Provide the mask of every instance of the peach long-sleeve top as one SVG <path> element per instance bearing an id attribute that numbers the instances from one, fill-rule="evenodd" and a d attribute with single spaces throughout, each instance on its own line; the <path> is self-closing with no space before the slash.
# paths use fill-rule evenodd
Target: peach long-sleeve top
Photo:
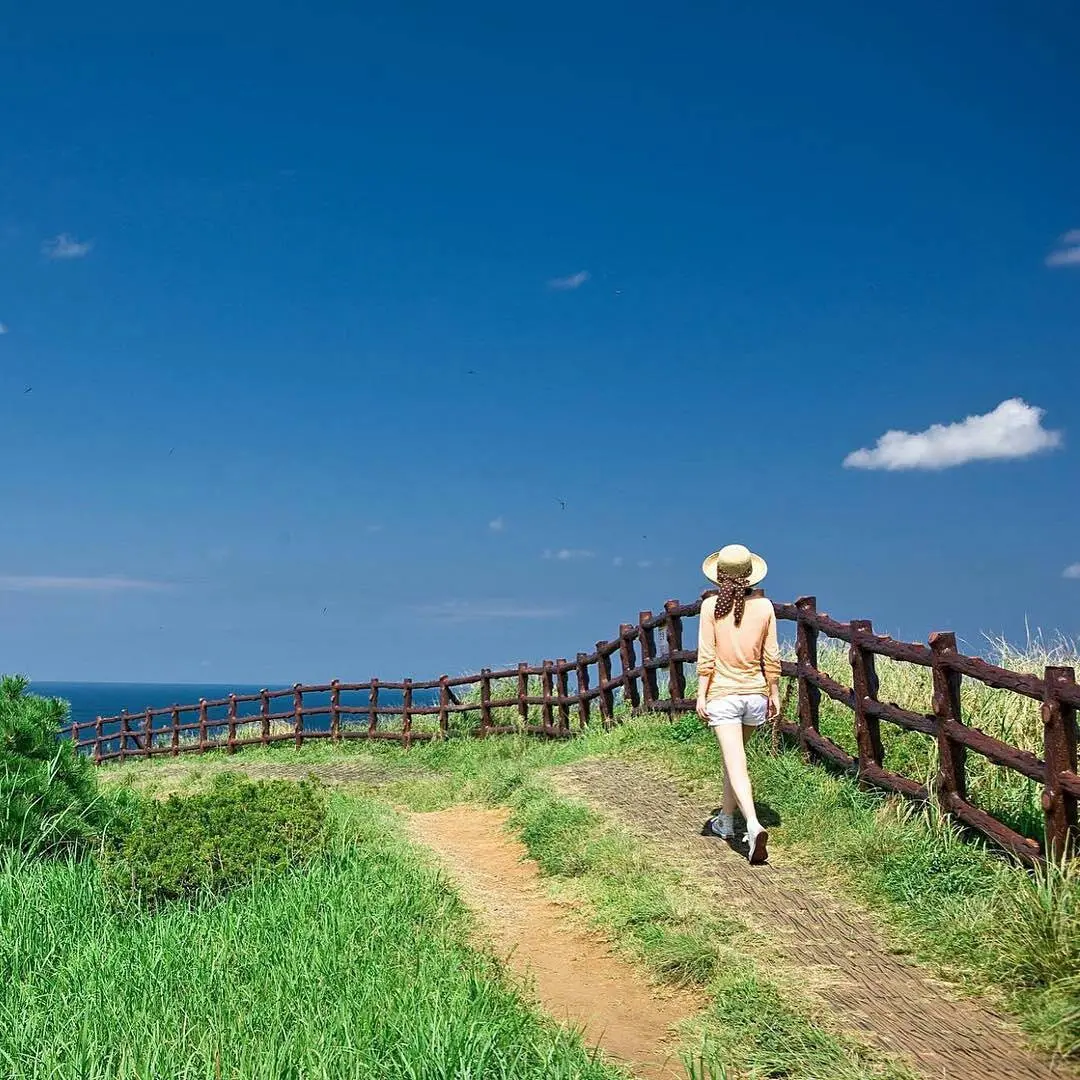
<path id="1" fill-rule="evenodd" d="M 731 694 L 769 694 L 778 684 L 781 670 L 776 620 L 772 602 L 762 595 L 747 597 L 741 624 L 736 628 L 732 612 L 720 620 L 715 619 L 716 597 L 711 595 L 703 601 L 700 609 L 697 672 L 700 686 L 707 684 L 706 700 L 713 700 Z"/>

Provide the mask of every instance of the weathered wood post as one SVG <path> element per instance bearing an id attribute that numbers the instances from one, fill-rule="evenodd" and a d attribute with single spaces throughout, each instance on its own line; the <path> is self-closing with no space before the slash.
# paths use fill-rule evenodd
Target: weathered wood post
<path id="1" fill-rule="evenodd" d="M 443 738 L 448 737 L 449 717 L 450 693 L 447 674 L 442 674 L 439 679 L 439 707 L 438 720 L 440 733 Z"/>
<path id="2" fill-rule="evenodd" d="M 818 661 L 817 645 L 818 629 L 811 621 L 816 615 L 816 597 L 807 596 L 796 599 L 797 618 L 796 655 L 798 676 L 799 739 L 804 759 L 809 762 L 812 756 L 808 734 L 811 730 L 816 733 L 819 728 L 820 689 L 807 678 L 807 671 L 816 673 Z"/>
<path id="3" fill-rule="evenodd" d="M 671 658 L 683 650 L 683 639 L 682 618 L 676 613 L 681 606 L 678 600 L 670 599 L 664 605 L 667 616 L 665 630 L 668 658 L 668 674 L 669 696 L 672 702 L 685 700 L 686 690 L 686 681 L 683 661 Z M 672 717 L 676 707 L 672 705 Z"/>
<path id="4" fill-rule="evenodd" d="M 405 678 L 403 683 L 402 730 L 403 747 L 408 748 L 412 745 L 412 722 L 413 688 L 411 678 Z"/>
<path id="5" fill-rule="evenodd" d="M 541 684 L 542 710 L 542 723 L 545 728 L 550 729 L 554 727 L 554 722 L 552 705 L 553 687 L 552 661 L 544 660 L 542 664 Z"/>
<path id="6" fill-rule="evenodd" d="M 200 698 L 199 704 L 198 725 L 198 745 L 200 754 L 204 754 L 207 750 L 208 728 L 208 716 L 207 703 L 205 698 Z"/>
<path id="7" fill-rule="evenodd" d="M 524 662 L 520 662 L 517 667 L 518 675 L 517 693 L 518 701 L 518 719 L 524 729 L 529 721 L 528 704 L 527 700 L 529 687 L 528 682 L 528 665 Z"/>
<path id="8" fill-rule="evenodd" d="M 873 635 L 871 620 L 851 620 L 852 640 L 849 649 L 849 661 L 851 665 L 859 771 L 864 772 L 867 765 L 882 767 L 884 759 L 884 751 L 881 739 L 879 718 L 867 712 L 866 701 L 877 701 L 879 681 L 876 672 L 874 653 L 859 643 L 860 635 Z"/>
<path id="9" fill-rule="evenodd" d="M 262 745 L 268 744 L 271 732 L 271 723 L 270 718 L 271 708 L 269 692 L 267 688 L 263 688 L 260 692 L 260 741 Z"/>
<path id="10" fill-rule="evenodd" d="M 596 643 L 598 676 L 598 684 L 600 688 L 599 705 L 604 728 L 610 728 L 614 720 L 614 689 L 609 685 L 612 681 L 612 673 L 611 654 L 607 651 L 609 643 L 602 641 Z"/>
<path id="11" fill-rule="evenodd" d="M 636 661 L 633 641 L 638 629 L 631 624 L 620 624 L 619 633 L 619 644 L 623 698 L 624 702 L 632 712 L 640 708 L 641 701 L 634 673 L 634 669 Z"/>
<path id="12" fill-rule="evenodd" d="M 490 703 L 491 699 L 491 671 L 488 667 L 480 671 L 480 706 L 482 736 L 487 737 L 490 733 L 492 716 Z"/>
<path id="13" fill-rule="evenodd" d="M 639 611 L 638 636 L 641 643 L 642 689 L 642 705 L 645 711 L 650 712 L 655 711 L 659 696 L 657 669 L 650 663 L 656 659 L 655 630 L 646 624 L 652 620 L 654 614 L 650 611 Z"/>
<path id="14" fill-rule="evenodd" d="M 119 762 L 122 764 L 125 759 L 127 750 L 127 743 L 129 731 L 129 716 L 126 709 L 122 709 L 120 715 L 119 740 Z"/>
<path id="15" fill-rule="evenodd" d="M 567 699 L 569 695 L 568 666 L 565 658 L 558 658 L 555 662 L 555 671 L 558 702 L 557 706 L 558 724 L 559 731 L 564 732 L 569 731 L 569 704 Z"/>
<path id="16" fill-rule="evenodd" d="M 96 717 L 94 728 L 95 733 L 93 757 L 95 764 L 100 764 L 102 756 L 101 748 L 103 737 L 103 719 L 100 715 Z"/>
<path id="17" fill-rule="evenodd" d="M 228 753 L 233 754 L 237 751 L 236 740 L 237 708 L 236 693 L 230 693 L 228 696 L 228 707 L 227 718 L 228 722 L 227 735 L 227 741 Z"/>
<path id="18" fill-rule="evenodd" d="M 379 708 L 379 680 L 375 677 L 371 678 L 369 688 L 368 719 L 368 737 L 374 736 L 378 728 Z"/>
<path id="19" fill-rule="evenodd" d="M 180 734 L 180 710 L 178 705 L 174 704 L 171 711 L 171 752 L 172 756 L 178 756 L 179 752 Z"/>
<path id="20" fill-rule="evenodd" d="M 1062 784 L 1062 774 L 1070 774 L 1075 778 L 1078 766 L 1077 711 L 1075 705 L 1061 700 L 1060 687 L 1073 688 L 1077 684 L 1073 667 L 1047 666 L 1045 670 L 1046 691 L 1042 708 L 1044 731 L 1044 758 L 1046 765 L 1046 782 L 1042 796 L 1046 836 L 1046 854 L 1055 859 L 1080 854 L 1080 833 L 1078 829 L 1078 799 L 1076 793 L 1068 791 Z"/>
<path id="21" fill-rule="evenodd" d="M 341 737 L 340 724 L 341 720 L 340 705 L 340 680 L 334 679 L 331 683 L 330 714 L 330 728 L 331 740 L 334 742 L 339 742 Z"/>
<path id="22" fill-rule="evenodd" d="M 293 711 L 294 717 L 295 749 L 301 749 L 304 739 L 304 725 L 303 692 L 302 687 L 300 683 L 295 683 L 293 688 L 294 694 L 294 707 Z"/>
<path id="23" fill-rule="evenodd" d="M 956 638 L 953 632 L 935 632 L 930 635 L 929 644 L 932 651 L 932 672 L 933 686 L 932 711 L 937 721 L 936 730 L 939 764 L 936 788 L 938 803 L 944 813 L 952 814 L 954 798 L 966 800 L 966 746 L 951 739 L 948 729 L 950 723 L 963 724 L 960 696 L 961 675 L 947 666 L 947 657 L 956 651 Z"/>
<path id="24" fill-rule="evenodd" d="M 148 758 L 151 756 L 153 737 L 153 714 L 151 708 L 147 707 L 144 714 L 144 756 Z"/>
<path id="25" fill-rule="evenodd" d="M 583 729 L 587 728 L 590 718 L 589 677 L 588 666 L 585 662 L 587 654 L 579 651 L 576 655 L 576 673 L 579 721 L 579 727 Z"/>

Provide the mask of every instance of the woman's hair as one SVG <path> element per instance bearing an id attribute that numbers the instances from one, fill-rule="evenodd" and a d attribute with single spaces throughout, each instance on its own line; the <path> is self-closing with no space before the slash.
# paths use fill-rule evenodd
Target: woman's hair
<path id="1" fill-rule="evenodd" d="M 749 586 L 747 580 L 742 578 L 735 578 L 724 575 L 718 575 L 717 580 L 719 590 L 716 601 L 715 612 L 715 618 L 719 620 L 727 616 L 730 612 L 734 611 L 734 623 L 737 628 L 740 624 L 744 613 L 746 598 L 749 592 Z"/>

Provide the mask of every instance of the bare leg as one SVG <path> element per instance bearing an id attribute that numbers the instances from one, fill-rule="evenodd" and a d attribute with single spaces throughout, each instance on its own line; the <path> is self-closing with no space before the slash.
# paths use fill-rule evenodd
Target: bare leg
<path id="1" fill-rule="evenodd" d="M 725 759 L 721 809 L 723 813 L 729 815 L 733 813 L 736 807 L 736 796 L 729 777 Z M 742 729 L 744 747 L 755 729 L 747 725 L 739 725 Z M 721 748 L 723 751 L 723 743 L 721 739 Z"/>
<path id="2" fill-rule="evenodd" d="M 749 832 L 757 832 L 760 828 L 753 801 L 752 790 L 747 768 L 745 752 L 745 740 L 751 730 L 743 725 L 723 724 L 713 726 L 723 754 L 725 776 L 723 809 L 727 811 L 727 798 L 730 791 L 744 815 Z"/>

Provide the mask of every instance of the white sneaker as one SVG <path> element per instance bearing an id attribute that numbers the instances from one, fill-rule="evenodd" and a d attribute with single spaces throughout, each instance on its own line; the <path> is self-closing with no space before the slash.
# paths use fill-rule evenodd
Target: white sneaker
<path id="1" fill-rule="evenodd" d="M 709 820 L 709 829 L 712 834 L 723 839 L 729 839 L 733 838 L 735 834 L 733 814 L 727 814 L 721 813 Z"/>
<path id="2" fill-rule="evenodd" d="M 748 859 L 751 865 L 759 865 L 767 861 L 767 846 L 768 834 L 764 827 L 759 824 L 756 830 L 748 830 L 745 838 L 748 848 Z"/>

